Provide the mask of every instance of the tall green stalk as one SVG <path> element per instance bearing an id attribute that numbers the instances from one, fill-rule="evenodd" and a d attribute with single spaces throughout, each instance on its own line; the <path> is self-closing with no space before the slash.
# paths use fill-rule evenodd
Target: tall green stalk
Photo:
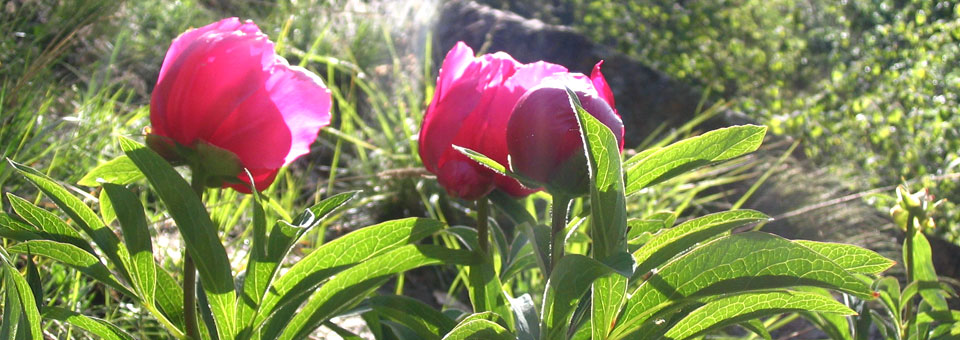
<path id="1" fill-rule="evenodd" d="M 553 199 L 552 213 L 551 244 L 551 259 L 546 276 L 548 277 L 564 254 L 564 245 L 565 237 L 564 230 L 566 226 L 566 220 L 568 209 L 571 199 L 565 196 L 557 195 Z"/>

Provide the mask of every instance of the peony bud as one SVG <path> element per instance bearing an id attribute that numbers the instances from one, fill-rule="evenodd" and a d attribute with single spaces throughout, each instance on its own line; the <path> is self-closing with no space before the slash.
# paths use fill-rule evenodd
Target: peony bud
<path id="1" fill-rule="evenodd" d="M 624 130 L 622 121 L 609 102 L 593 86 L 596 82 L 583 81 L 585 77 L 568 76 L 552 79 L 526 93 L 515 108 L 507 127 L 507 144 L 510 155 L 510 165 L 513 171 L 544 184 L 551 193 L 574 197 L 586 194 L 589 188 L 589 177 L 583 143 L 576 115 L 565 88 L 569 87 L 575 92 L 584 109 L 609 128 L 614 134 L 622 151 Z M 594 78 L 600 73 L 595 69 Z"/>

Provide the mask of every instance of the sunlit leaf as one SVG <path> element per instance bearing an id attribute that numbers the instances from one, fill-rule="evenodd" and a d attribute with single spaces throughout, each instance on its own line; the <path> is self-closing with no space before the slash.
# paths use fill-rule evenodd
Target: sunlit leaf
<path id="1" fill-rule="evenodd" d="M 665 338 L 678 340 L 691 338 L 717 328 L 755 318 L 789 312 L 806 311 L 820 313 L 833 313 L 843 315 L 852 315 L 856 313 L 844 305 L 830 298 L 811 293 L 782 291 L 747 293 L 724 297 L 709 302 L 691 312 L 676 324 L 665 334 Z"/>
<path id="2" fill-rule="evenodd" d="M 753 290 L 783 288 L 798 286 L 814 286 L 847 292 L 863 299 L 869 299 L 873 297 L 869 286 L 854 275 L 821 255 L 806 247 L 773 235 L 755 232 L 748 232 L 723 237 L 696 248 L 666 264 L 652 275 L 631 294 L 611 338 L 621 339 L 641 327 L 653 315 L 667 308 L 676 308 L 690 302 L 720 294 L 729 294 Z"/>
<path id="3" fill-rule="evenodd" d="M 114 159 L 99 165 L 92 170 L 77 182 L 77 184 L 87 186 L 98 186 L 102 183 L 112 183 L 122 185 L 130 184 L 144 177 L 143 174 L 131 160 L 126 155 L 122 155 Z"/>
<path id="4" fill-rule="evenodd" d="M 631 163 L 626 170 L 626 194 L 632 194 L 647 186 L 661 182 L 686 172 L 708 164 L 733 158 L 755 151 L 761 144 L 767 129 L 765 126 L 744 125 L 718 129 L 674 143 L 650 153 L 644 158 Z"/>

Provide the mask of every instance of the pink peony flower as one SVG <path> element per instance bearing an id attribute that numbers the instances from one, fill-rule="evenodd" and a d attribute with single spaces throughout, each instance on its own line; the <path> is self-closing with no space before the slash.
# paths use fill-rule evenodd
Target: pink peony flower
<path id="1" fill-rule="evenodd" d="M 203 27 L 186 31 L 173 41 L 164 59 L 156 86 L 152 94 L 150 112 L 152 134 L 163 137 L 187 149 L 196 149 L 199 143 L 206 143 L 232 152 L 253 175 L 255 190 L 263 190 L 272 183 L 279 169 L 308 152 L 320 129 L 330 123 L 331 93 L 316 75 L 302 68 L 288 65 L 287 61 L 275 53 L 273 44 L 252 21 L 241 22 L 238 18 L 228 18 Z M 221 185 L 232 187 L 241 192 L 249 192 L 250 181 L 245 173 L 239 173 L 236 181 L 226 181 Z"/>
<path id="2" fill-rule="evenodd" d="M 419 137 L 419 152 L 426 169 L 437 176 L 439 183 L 452 195 L 463 199 L 472 200 L 482 197 L 497 187 L 514 196 L 524 196 L 539 190 L 524 187 L 514 179 L 498 174 L 476 163 L 453 149 L 451 145 L 458 145 L 481 153 L 503 164 L 507 164 L 506 126 L 515 105 L 523 94 L 546 78 L 555 75 L 567 74 L 567 69 L 562 66 L 541 61 L 529 64 L 521 64 L 505 53 L 501 52 L 475 57 L 473 50 L 462 42 L 458 42 L 447 54 L 440 70 L 435 93 L 425 115 Z"/>

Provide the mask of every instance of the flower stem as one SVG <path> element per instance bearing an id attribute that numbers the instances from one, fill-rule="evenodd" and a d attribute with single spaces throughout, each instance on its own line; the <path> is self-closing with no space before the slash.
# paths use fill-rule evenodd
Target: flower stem
<path id="1" fill-rule="evenodd" d="M 196 269 L 195 264 L 188 249 L 184 250 L 184 273 L 183 290 L 184 296 L 183 303 L 185 323 L 185 336 L 189 339 L 198 339 L 199 330 L 197 318 L 196 293 Z M 192 171 L 191 186 L 202 202 L 206 179 L 203 170 L 198 166 L 191 166 Z"/>
<path id="2" fill-rule="evenodd" d="M 489 202 L 485 196 L 477 200 L 476 199 L 477 215 L 478 248 L 483 254 L 487 254 L 489 246 L 488 235 L 489 234 L 488 229 Z"/>
<path id="3" fill-rule="evenodd" d="M 564 230 L 566 226 L 566 220 L 569 204 L 571 200 L 567 196 L 557 195 L 553 199 L 552 215 L 551 244 L 551 258 L 547 274 L 548 278 L 564 254 L 564 245 L 565 237 Z"/>
<path id="4" fill-rule="evenodd" d="M 908 285 L 914 282 L 915 274 L 914 238 L 917 231 L 914 225 L 914 214 L 910 212 L 907 219 L 906 228 L 905 242 L 904 246 L 905 250 L 905 265 L 907 279 L 906 283 Z M 905 312 L 903 315 L 907 318 L 903 324 L 902 329 L 904 338 L 906 338 L 910 329 L 909 325 L 914 322 L 916 316 L 914 315 L 913 311 L 914 299 L 911 298 L 906 301 L 904 308 Z"/>

